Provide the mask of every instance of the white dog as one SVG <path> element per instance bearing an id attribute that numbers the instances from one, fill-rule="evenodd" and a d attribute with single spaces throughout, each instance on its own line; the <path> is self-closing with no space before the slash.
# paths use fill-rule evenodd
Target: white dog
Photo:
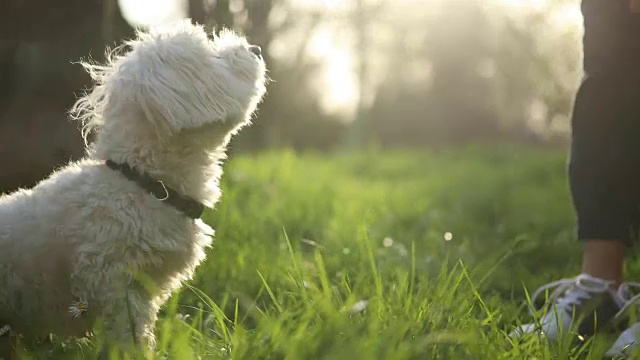
<path id="1" fill-rule="evenodd" d="M 83 63 L 96 84 L 94 88 L 73 106 L 72 115 L 83 122 L 83 135 L 95 130 L 95 141 L 88 149 L 86 158 L 59 170 L 30 190 L 20 190 L 0 198 L 0 319 L 17 332 L 29 336 L 53 333 L 65 336 L 83 336 L 98 318 L 104 321 L 105 339 L 119 345 L 136 340 L 145 345 L 154 346 L 154 326 L 159 308 L 184 281 L 191 278 L 197 265 L 205 258 L 205 250 L 211 243 L 212 230 L 198 219 L 205 207 L 213 207 L 220 195 L 219 184 L 226 147 L 232 135 L 249 122 L 265 91 L 266 69 L 258 48 L 228 30 L 210 40 L 202 28 L 186 21 L 140 34 L 120 48 L 121 55 L 112 55 L 104 66 Z"/>

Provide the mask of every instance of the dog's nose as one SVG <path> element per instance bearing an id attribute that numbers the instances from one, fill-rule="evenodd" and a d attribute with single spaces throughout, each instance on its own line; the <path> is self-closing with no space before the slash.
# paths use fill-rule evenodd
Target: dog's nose
<path id="1" fill-rule="evenodd" d="M 260 46 L 253 45 L 249 47 L 249 51 L 250 51 L 257 56 L 261 56 L 261 50 Z"/>

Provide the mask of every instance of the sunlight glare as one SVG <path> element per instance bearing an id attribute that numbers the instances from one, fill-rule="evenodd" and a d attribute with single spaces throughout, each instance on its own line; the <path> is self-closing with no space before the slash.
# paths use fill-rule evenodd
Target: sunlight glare
<path id="1" fill-rule="evenodd" d="M 328 110 L 332 112 L 350 112 L 352 111 L 358 97 L 357 82 L 356 77 L 350 65 L 352 58 L 346 51 L 336 51 L 334 55 L 327 59 L 327 67 L 328 69 L 325 80 L 325 88 L 328 93 L 323 101 Z"/>
<path id="2" fill-rule="evenodd" d="M 573 27 L 582 24 L 583 20 L 583 16 L 580 7 L 576 4 L 568 4 L 565 5 L 557 11 L 553 19 L 556 25 L 560 27 Z"/>
<path id="3" fill-rule="evenodd" d="M 290 0 L 292 5 L 305 8 L 310 9 L 325 11 L 337 11 L 346 10 L 349 2 L 342 0 Z"/>
<path id="4" fill-rule="evenodd" d="M 185 0 L 117 0 L 124 18 L 131 24 L 135 26 L 141 26 L 146 27 L 154 25 L 161 25 L 182 19 L 188 17 L 188 7 Z"/>
<path id="5" fill-rule="evenodd" d="M 580 7 L 579 1 L 575 0 L 563 5 L 557 10 L 555 12 L 552 17 L 553 24 L 562 29 L 573 29 L 581 24 L 583 19 Z M 511 11 L 518 11 L 523 13 L 527 13 L 533 11 L 541 11 L 548 7 L 551 0 L 492 0 L 495 4 L 503 5 Z"/>
<path id="6" fill-rule="evenodd" d="M 530 10 L 538 10 L 543 8 L 547 6 L 549 0 L 492 0 L 495 2 L 506 5 L 512 7 Z"/>
<path id="7" fill-rule="evenodd" d="M 320 80 L 323 84 L 319 87 L 325 92 L 322 94 L 322 105 L 328 112 L 346 114 L 352 113 L 358 98 L 357 80 L 354 71 L 353 57 L 346 44 L 341 42 L 335 38 L 333 33 L 328 29 L 319 29 L 311 41 L 310 51 L 312 56 L 322 59 L 323 63 L 323 74 Z"/>

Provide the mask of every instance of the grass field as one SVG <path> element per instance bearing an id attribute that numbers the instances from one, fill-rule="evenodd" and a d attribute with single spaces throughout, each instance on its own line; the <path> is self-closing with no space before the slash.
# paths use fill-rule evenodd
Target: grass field
<path id="1" fill-rule="evenodd" d="M 502 146 L 493 148 L 477 147 L 441 152 L 368 152 L 317 156 L 278 152 L 258 156 L 233 158 L 226 167 L 222 202 L 205 219 L 217 230 L 215 244 L 194 280 L 165 308 L 157 329 L 159 350 L 168 352 L 170 359 L 537 359 L 600 359 L 611 338 L 600 338 L 575 347 L 568 341 L 552 345 L 531 337 L 522 343 L 511 343 L 506 335 L 518 319 L 528 320 L 524 283 L 531 292 L 539 285 L 558 278 L 578 274 L 580 257 L 573 233 L 573 218 L 565 177 L 565 154 L 558 151 L 529 150 L 519 147 Z M 54 345 L 53 357 L 70 358 L 95 353 L 96 343 L 89 341 Z M 628 272 L 640 274 L 639 263 L 629 263 Z M 35 350 L 52 355 L 50 347 Z"/>

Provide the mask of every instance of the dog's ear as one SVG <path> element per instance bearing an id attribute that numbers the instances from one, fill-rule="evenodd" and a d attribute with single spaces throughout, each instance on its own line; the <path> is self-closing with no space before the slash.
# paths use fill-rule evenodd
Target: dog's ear
<path id="1" fill-rule="evenodd" d="M 114 71 L 110 74 L 112 82 L 108 101 L 114 109 L 123 106 L 129 111 L 134 110 L 155 126 L 173 132 L 188 128 L 196 128 L 213 122 L 225 122 L 232 118 L 242 117 L 245 106 L 236 99 L 225 86 L 230 83 L 228 71 L 225 67 L 217 63 L 217 57 L 203 28 L 186 22 L 174 25 L 168 30 L 160 28 L 147 33 L 139 33 L 137 39 L 126 43 L 131 50 L 113 63 Z"/>

